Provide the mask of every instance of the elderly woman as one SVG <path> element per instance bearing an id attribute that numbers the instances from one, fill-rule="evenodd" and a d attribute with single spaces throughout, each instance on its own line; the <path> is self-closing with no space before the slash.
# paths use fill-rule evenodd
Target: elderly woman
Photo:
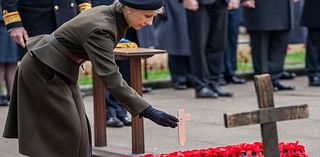
<path id="1" fill-rule="evenodd" d="M 84 107 L 77 84 L 78 72 L 79 67 L 83 61 L 88 60 L 92 62 L 94 70 L 100 78 L 106 82 L 105 86 L 119 102 L 124 105 L 133 116 L 139 115 L 148 118 L 158 124 L 167 127 L 173 128 L 177 126 L 178 119 L 175 117 L 153 108 L 149 103 L 144 100 L 123 80 L 115 63 L 115 56 L 112 50 L 128 28 L 131 27 L 137 30 L 147 25 L 152 25 L 153 17 L 157 15 L 163 4 L 163 0 L 120 0 L 119 3 L 109 6 L 101 6 L 85 11 L 63 25 L 50 35 L 44 35 L 38 36 L 28 39 L 26 45 L 29 52 L 24 56 L 16 73 L 12 98 L 4 133 L 5 138 L 19 138 L 19 151 L 23 154 L 34 157 L 86 157 L 91 156 L 90 149 L 90 136 L 89 125 L 85 113 Z"/>

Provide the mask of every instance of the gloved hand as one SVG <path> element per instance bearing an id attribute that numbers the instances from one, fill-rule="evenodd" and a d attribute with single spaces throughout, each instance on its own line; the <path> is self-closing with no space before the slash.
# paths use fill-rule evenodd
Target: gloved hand
<path id="1" fill-rule="evenodd" d="M 173 128 L 177 127 L 177 124 L 179 120 L 175 117 L 164 112 L 156 109 L 151 106 L 148 107 L 148 108 L 144 110 L 141 114 L 142 116 L 147 118 L 159 125 L 166 127 L 170 127 Z"/>

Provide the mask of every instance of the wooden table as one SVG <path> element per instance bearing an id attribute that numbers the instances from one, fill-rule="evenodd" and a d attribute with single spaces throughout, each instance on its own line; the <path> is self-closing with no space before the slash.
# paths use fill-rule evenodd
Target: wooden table
<path id="1" fill-rule="evenodd" d="M 93 88 L 94 110 L 94 124 L 95 146 L 98 147 L 107 146 L 106 129 L 106 120 L 105 105 L 104 84 L 97 75 L 93 72 Z M 126 58 L 130 60 L 130 86 L 137 91 L 138 94 L 142 96 L 142 89 L 141 68 L 141 59 L 143 58 L 150 57 L 156 54 L 166 53 L 166 51 L 157 49 L 141 48 L 117 48 L 113 50 L 118 57 Z M 141 154 L 145 153 L 144 138 L 144 132 L 143 119 L 136 116 L 132 118 L 132 154 Z"/>

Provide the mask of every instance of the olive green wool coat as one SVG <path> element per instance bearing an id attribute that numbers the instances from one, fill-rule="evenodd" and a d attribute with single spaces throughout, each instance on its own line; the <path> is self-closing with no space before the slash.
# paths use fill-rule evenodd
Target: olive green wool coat
<path id="1" fill-rule="evenodd" d="M 85 11 L 63 25 L 54 32 L 54 35 L 43 35 L 34 37 L 28 40 L 27 44 L 28 52 L 24 57 L 16 73 L 11 103 L 7 119 L 3 136 L 9 138 L 18 138 L 19 142 L 19 151 L 23 154 L 35 157 L 88 157 L 90 154 L 90 147 L 91 139 L 90 135 L 89 124 L 86 118 L 84 107 L 77 84 L 78 72 L 80 63 L 75 61 L 80 59 L 91 60 L 95 72 L 101 77 L 106 87 L 128 110 L 133 115 L 137 115 L 151 105 L 145 101 L 123 80 L 116 64 L 113 49 L 124 33 L 127 29 L 128 25 L 122 13 L 118 12 L 115 5 L 111 6 L 101 6 Z"/>

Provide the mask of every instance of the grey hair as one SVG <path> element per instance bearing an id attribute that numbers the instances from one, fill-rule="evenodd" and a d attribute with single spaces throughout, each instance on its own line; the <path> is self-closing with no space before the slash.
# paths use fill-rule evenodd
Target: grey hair
<path id="1" fill-rule="evenodd" d="M 121 13 L 122 13 L 122 11 L 124 7 L 124 5 L 123 4 L 118 1 L 120 0 L 115 0 L 113 4 L 116 6 L 116 10 Z"/>

